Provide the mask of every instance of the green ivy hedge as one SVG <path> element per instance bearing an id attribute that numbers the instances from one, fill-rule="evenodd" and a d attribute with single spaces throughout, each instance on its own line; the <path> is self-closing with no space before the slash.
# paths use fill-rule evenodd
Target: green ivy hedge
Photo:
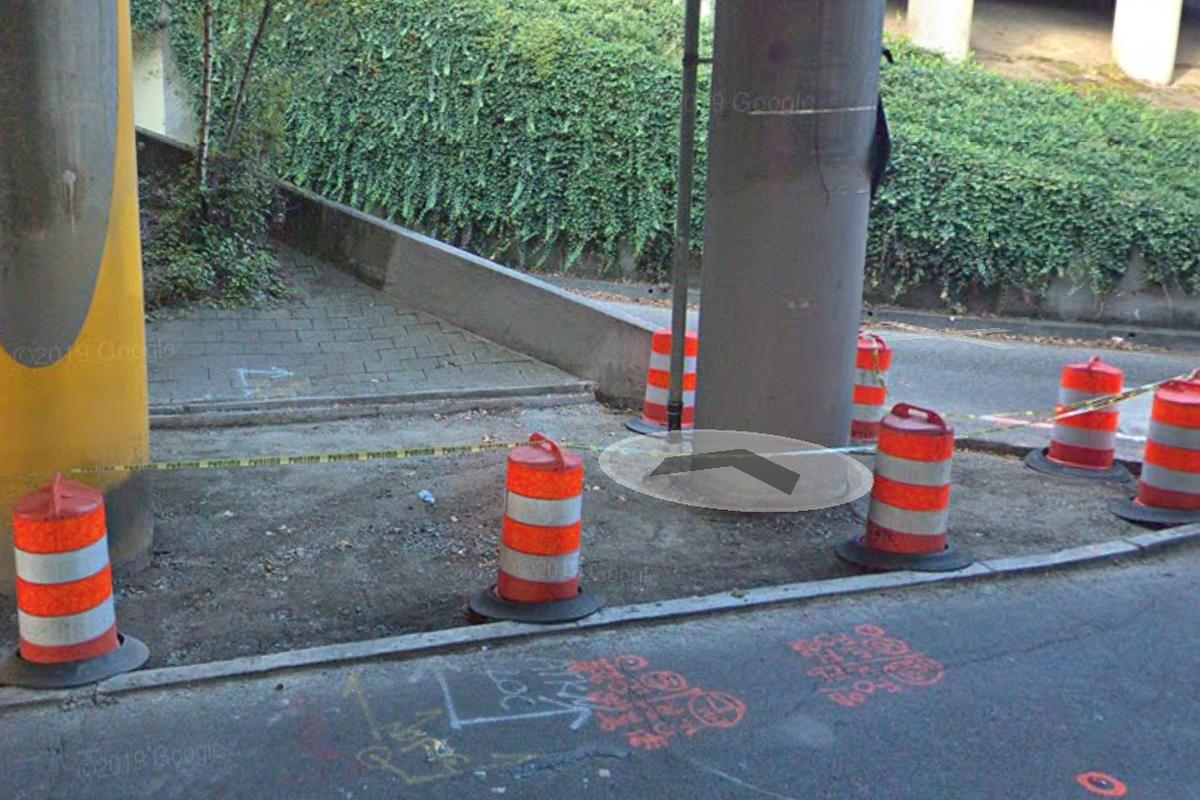
<path id="1" fill-rule="evenodd" d="M 918 286 L 937 286 L 945 299 L 957 299 L 973 289 L 1016 288 L 1037 295 L 1058 275 L 1101 292 L 1112 288 L 1128 267 L 1134 250 L 1144 254 L 1149 280 L 1193 292 L 1200 292 L 1200 114 L 1162 110 L 1112 91 L 1081 91 L 1065 85 L 1006 80 L 974 64 L 953 65 L 902 43 L 896 48 L 897 64 L 885 68 L 884 91 L 896 140 L 893 165 L 873 213 L 868 259 L 869 279 L 899 292 Z"/>
<path id="2" fill-rule="evenodd" d="M 536 267 L 556 248 L 571 260 L 584 252 L 613 259 L 630 248 L 647 276 L 665 272 L 673 217 L 679 87 L 680 8 L 671 0 L 286 0 L 262 57 L 264 76 L 288 88 L 277 171 L 298 184 L 484 253 Z M 896 145 L 889 180 L 876 202 L 868 251 L 868 278 L 891 292 L 934 286 L 949 300 L 973 291 L 1013 286 L 1037 294 L 1059 275 L 1103 292 L 1119 280 L 1135 250 L 1144 254 L 1150 279 L 1200 292 L 1200 115 L 1156 109 L 1114 93 L 1085 94 L 1061 85 L 1007 81 L 973 64 L 954 65 L 896 42 L 897 64 L 884 67 L 884 84 Z M 178 11 L 172 33 L 183 68 L 195 72 L 199 49 L 195 39 L 194 0 L 168 0 Z M 245 48 L 247 26 L 218 13 L 221 48 Z M 701 135 L 707 118 L 707 70 L 702 70 Z M 230 90 L 218 49 L 218 91 Z M 218 9 L 244 9 L 246 0 L 217 0 Z M 703 200 L 703 162 L 701 158 L 696 199 Z"/>

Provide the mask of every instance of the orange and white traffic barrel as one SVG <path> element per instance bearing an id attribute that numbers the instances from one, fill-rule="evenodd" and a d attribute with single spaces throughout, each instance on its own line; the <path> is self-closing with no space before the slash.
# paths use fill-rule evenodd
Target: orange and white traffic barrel
<path id="1" fill-rule="evenodd" d="M 19 651 L 0 664 L 0 684 L 40 688 L 61 688 L 91 683 L 142 666 L 150 654 L 140 641 L 117 632 L 103 495 L 90 487 L 57 477 L 51 485 L 27 495 L 15 505 L 12 518 L 15 556 L 19 641 Z"/>
<path id="2" fill-rule="evenodd" d="M 508 456 L 506 499 L 498 561 L 498 583 L 471 597 L 468 608 L 476 617 L 542 623 L 570 621 L 590 615 L 603 606 L 603 599 L 580 588 L 580 562 L 584 473 L 582 460 L 550 439 L 535 432 L 528 444 L 514 449 Z"/>
<path id="3" fill-rule="evenodd" d="M 642 417 L 628 421 L 626 427 L 637 433 L 648 434 L 660 433 L 668 430 L 668 405 L 670 381 L 670 364 L 672 344 L 672 332 L 668 329 L 660 329 L 653 334 Z M 687 430 L 694 428 L 697 375 L 698 335 L 690 330 L 685 337 L 684 357 L 682 429 Z"/>
<path id="4" fill-rule="evenodd" d="M 1109 508 L 1118 516 L 1130 521 L 1153 526 L 1177 525 L 1200 522 L 1200 379 L 1168 381 L 1157 389 L 1152 408 L 1151 419 L 1136 498 L 1114 501 Z"/>
<path id="5" fill-rule="evenodd" d="M 1127 469 L 1116 461 L 1116 444 L 1120 413 L 1117 403 L 1088 412 L 1071 414 L 1056 420 L 1052 431 L 1050 448 L 1032 451 L 1024 462 L 1037 471 L 1050 475 L 1112 481 L 1127 481 L 1132 479 Z M 1087 363 L 1067 364 L 1062 371 L 1056 415 L 1067 413 L 1079 404 L 1117 395 L 1124 391 L 1124 376 L 1121 369 L 1103 362 L 1099 356 L 1094 356 Z"/>
<path id="6" fill-rule="evenodd" d="M 851 431 L 851 438 L 856 441 L 869 442 L 878 438 L 881 421 L 886 414 L 887 387 L 886 379 L 892 363 L 893 351 L 879 335 L 859 333 L 857 341 L 856 376 L 853 394 L 853 407 Z"/>
<path id="7" fill-rule="evenodd" d="M 851 563 L 881 570 L 952 571 L 968 566 L 972 558 L 951 545 L 948 534 L 951 487 L 951 469 L 954 451 L 954 431 L 937 412 L 902 403 L 897 405 L 882 419 L 875 458 L 874 478 L 865 535 L 838 546 L 837 555 Z"/>

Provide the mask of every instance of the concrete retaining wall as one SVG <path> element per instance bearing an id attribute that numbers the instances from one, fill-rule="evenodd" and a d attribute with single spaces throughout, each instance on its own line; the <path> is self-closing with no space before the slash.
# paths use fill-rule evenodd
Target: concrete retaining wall
<path id="1" fill-rule="evenodd" d="M 528 354 L 595 383 L 602 398 L 640 405 L 651 330 L 643 321 L 611 312 L 537 279 L 292 186 L 283 185 L 289 208 L 280 238 L 289 245 L 328 262 L 411 305 L 499 343 Z M 1141 258 L 1135 254 L 1121 284 L 1108 296 L 1099 296 L 1058 279 L 1044 298 L 1025 297 L 1018 289 L 990 292 L 967 302 L 966 312 L 1025 317 L 1066 322 L 1194 330 L 1200 323 L 1200 297 L 1175 289 L 1152 286 L 1145 281 Z M 153 169 L 174 169 L 191 157 L 185 145 L 139 129 L 139 162 Z M 947 310 L 935 286 L 925 292 L 917 291 L 896 299 L 885 289 L 868 292 L 868 301 L 939 313 L 963 313 L 963 309 Z"/>
<path id="2" fill-rule="evenodd" d="M 617 313 L 537 279 L 291 185 L 281 183 L 287 210 L 278 238 L 284 244 L 345 271 L 408 305 L 443 319 L 490 340 L 532 356 L 594 383 L 601 399 L 635 406 L 641 403 L 653 327 L 633 317 Z M 153 168 L 173 169 L 191 157 L 185 145 L 150 132 L 138 131 L 140 164 Z"/>
<path id="3" fill-rule="evenodd" d="M 949 306 L 940 295 L 940 287 L 931 284 L 895 297 L 888 286 L 867 289 L 867 302 L 941 314 L 972 314 L 990 316 L 1030 318 L 1055 322 L 1093 324 L 1139 328 L 1172 328 L 1190 332 L 1200 327 L 1200 296 L 1186 292 L 1183 288 L 1158 285 L 1147 280 L 1145 262 L 1140 253 L 1133 252 L 1120 281 L 1109 293 L 1098 294 L 1063 277 L 1055 278 L 1044 293 L 1031 293 L 1021 286 L 1013 285 L 968 293 L 959 304 Z"/>

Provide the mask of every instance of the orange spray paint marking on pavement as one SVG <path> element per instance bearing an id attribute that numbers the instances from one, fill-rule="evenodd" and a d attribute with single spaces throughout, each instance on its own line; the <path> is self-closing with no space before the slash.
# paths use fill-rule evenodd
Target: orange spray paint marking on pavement
<path id="1" fill-rule="evenodd" d="M 1077 775 L 1076 780 L 1087 791 L 1097 796 L 1107 798 L 1121 798 L 1127 795 L 1127 787 L 1123 782 L 1116 778 L 1100 772 L 1091 771 Z"/>
<path id="2" fill-rule="evenodd" d="M 693 687 L 682 674 L 661 670 L 647 670 L 649 663 L 645 658 L 635 655 L 622 655 L 612 659 L 605 658 L 575 662 L 571 670 L 585 675 L 596 688 L 588 697 L 602 730 L 606 732 L 622 731 L 631 747 L 648 750 L 668 748 L 677 735 L 691 737 L 707 729 L 722 730 L 733 728 L 744 719 L 746 708 L 742 700 L 726 693 Z"/>
<path id="3" fill-rule="evenodd" d="M 882 627 L 871 625 L 859 625 L 854 628 L 853 634 L 821 634 L 810 639 L 794 641 L 791 648 L 817 664 L 806 671 L 809 676 L 822 678 L 826 684 L 819 689 L 831 701 L 848 708 L 863 706 L 868 697 L 879 692 L 902 693 L 916 687 L 934 686 L 944 678 L 945 668 L 941 663 L 912 649 L 905 641 L 888 635 Z"/>

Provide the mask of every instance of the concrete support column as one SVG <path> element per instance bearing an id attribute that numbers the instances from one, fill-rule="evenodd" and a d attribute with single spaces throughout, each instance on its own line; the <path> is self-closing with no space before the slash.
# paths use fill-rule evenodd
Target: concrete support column
<path id="1" fill-rule="evenodd" d="M 1157 85 L 1168 85 L 1173 82 L 1182 18 L 1183 0 L 1117 0 L 1112 43 L 1114 59 L 1119 67 L 1131 78 Z"/>
<path id="2" fill-rule="evenodd" d="M 139 463 L 149 458 L 146 360 L 132 94 L 132 69 L 128 2 L 47 2 L 43 0 L 12 0 L 0 29 L 0 202 L 0 593 L 14 593 L 11 507 L 22 494 L 52 481 L 55 471 L 85 466 Z M 153 526 L 143 480 L 122 472 L 72 477 L 105 492 L 111 562 L 117 563 L 145 554 L 151 544 Z"/>
<path id="3" fill-rule="evenodd" d="M 857 329 L 859 324 L 869 200 L 870 158 L 876 115 L 884 0 L 743 0 L 717 4 L 716 12 L 697 403 L 697 426 L 784 435 L 830 446 L 845 444 L 849 431 Z"/>
<path id="4" fill-rule="evenodd" d="M 910 38 L 918 46 L 938 52 L 953 60 L 964 60 L 969 52 L 974 0 L 908 0 L 906 28 Z"/>

